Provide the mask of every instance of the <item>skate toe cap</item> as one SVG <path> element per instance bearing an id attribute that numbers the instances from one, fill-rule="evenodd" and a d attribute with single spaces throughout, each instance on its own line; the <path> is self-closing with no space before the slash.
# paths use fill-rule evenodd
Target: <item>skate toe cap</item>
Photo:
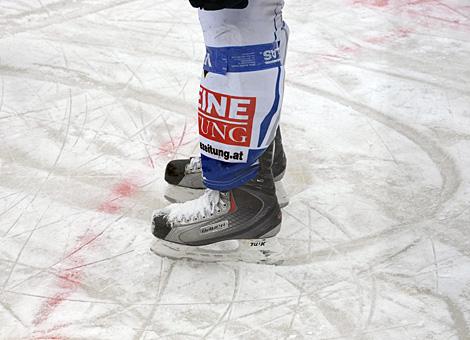
<path id="1" fill-rule="evenodd" d="M 170 232 L 171 231 L 171 227 L 166 215 L 162 214 L 158 211 L 154 213 L 152 221 L 152 234 L 156 237 L 160 239 L 165 239 Z"/>
<path id="2" fill-rule="evenodd" d="M 185 175 L 185 169 L 188 162 L 187 160 L 173 160 L 168 163 L 165 172 L 165 180 L 170 184 L 174 185 L 178 185 L 184 177 Z"/>

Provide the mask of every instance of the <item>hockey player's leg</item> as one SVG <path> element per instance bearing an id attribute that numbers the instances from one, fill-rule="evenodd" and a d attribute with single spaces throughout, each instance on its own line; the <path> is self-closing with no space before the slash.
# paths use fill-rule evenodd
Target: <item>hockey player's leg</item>
<path id="1" fill-rule="evenodd" d="M 207 51 L 204 68 L 205 72 L 200 91 L 199 110 L 199 124 L 201 160 L 182 161 L 172 169 L 175 176 L 167 176 L 167 180 L 179 186 L 208 187 L 200 198 L 184 203 L 172 205 L 153 214 L 152 231 L 157 240 L 152 249 L 158 254 L 171 257 L 216 261 L 221 260 L 239 260 L 263 263 L 280 263 L 283 251 L 276 245 L 275 236 L 279 233 L 282 216 L 275 188 L 273 170 L 274 141 L 278 125 L 283 93 L 284 69 L 280 52 L 285 50 L 287 36 L 281 14 L 282 2 L 271 0 L 260 0 L 256 2 L 251 1 L 245 9 L 214 11 L 200 11 L 200 18 L 203 28 Z M 198 176 L 186 177 L 186 173 L 198 174 L 202 167 L 203 184 Z M 238 247 L 226 248 L 235 242 Z M 281 163 L 286 161 L 282 156 Z"/>
<path id="2" fill-rule="evenodd" d="M 202 169 L 200 157 L 194 157 L 189 159 L 171 161 L 167 166 L 165 174 L 165 178 L 168 184 L 166 189 L 165 196 L 170 202 L 183 202 L 194 199 L 201 196 L 204 192 L 205 186 L 202 180 Z M 258 12 L 267 12 L 272 11 L 275 15 L 273 21 L 271 17 L 262 25 L 264 30 L 268 30 L 263 39 L 269 40 L 269 35 L 274 33 L 275 39 L 278 42 L 280 57 L 283 66 L 285 64 L 289 34 L 289 30 L 286 24 L 282 20 L 281 12 L 282 8 L 281 2 L 277 2 L 270 0 L 260 0 L 258 6 L 252 10 L 250 15 L 243 12 L 242 16 L 259 16 Z M 286 168 L 286 157 L 283 146 L 280 128 L 276 130 L 273 171 L 277 194 L 281 207 L 287 206 L 289 202 L 287 193 L 281 181 L 284 175 Z M 208 6 L 212 8 L 211 1 L 201 0 L 192 1 L 193 6 L 203 8 Z M 230 9 L 243 2 L 242 1 L 230 0 L 227 5 Z M 283 73 L 280 81 L 280 85 L 283 89 L 284 76 Z M 281 92 L 279 107 L 279 113 L 282 106 L 282 94 Z M 258 82 L 261 87 L 268 85 L 262 82 Z M 224 1 L 217 1 L 217 4 L 224 5 Z M 221 15 L 218 15 L 218 21 L 223 22 L 225 21 L 220 19 Z M 269 57 L 271 51 L 265 51 Z M 210 37 L 210 29 L 205 29 L 205 32 L 209 32 Z M 274 28 L 270 27 L 274 20 Z M 202 21 L 208 21 L 203 16 Z M 206 64 L 210 59 L 206 58 Z M 244 25 L 249 28 L 251 25 Z M 243 4 L 243 9 L 247 6 Z M 208 40 L 217 40 L 209 38 Z"/>

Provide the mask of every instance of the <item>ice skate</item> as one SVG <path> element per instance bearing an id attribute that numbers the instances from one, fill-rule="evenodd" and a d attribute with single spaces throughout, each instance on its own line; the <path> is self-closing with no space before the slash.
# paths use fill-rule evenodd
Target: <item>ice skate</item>
<path id="1" fill-rule="evenodd" d="M 174 160 L 168 163 L 165 173 L 165 179 L 168 184 L 164 196 L 167 200 L 173 203 L 179 203 L 193 200 L 203 195 L 205 187 L 203 182 L 202 175 L 201 161 L 200 157 L 192 157 L 187 159 Z M 286 207 L 289 203 L 289 198 L 282 182 L 286 169 L 287 162 L 282 143 L 282 139 L 280 129 L 278 129 L 276 135 L 274 146 L 274 158 L 272 168 L 278 201 L 281 208 Z"/>
<path id="2" fill-rule="evenodd" d="M 172 258 L 187 258 L 195 260 L 215 262 L 220 261 L 242 261 L 255 263 L 280 264 L 283 260 L 283 252 L 275 236 L 279 233 L 282 219 L 282 214 L 277 200 L 271 168 L 263 166 L 265 154 L 260 160 L 260 169 L 258 177 L 242 186 L 226 192 L 222 192 L 206 189 L 201 197 L 184 203 L 176 203 L 154 213 L 152 224 L 152 233 L 157 238 L 152 247 L 152 251 L 159 255 Z"/>

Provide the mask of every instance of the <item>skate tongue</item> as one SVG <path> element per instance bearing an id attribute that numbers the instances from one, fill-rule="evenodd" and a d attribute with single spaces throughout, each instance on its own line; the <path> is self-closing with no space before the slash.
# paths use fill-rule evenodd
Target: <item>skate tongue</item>
<path id="1" fill-rule="evenodd" d="M 186 169 L 187 172 L 194 172 L 200 170 L 202 165 L 201 162 L 201 158 L 199 157 L 191 157 Z"/>
<path id="2" fill-rule="evenodd" d="M 168 219 L 170 222 L 175 221 L 187 221 L 192 220 L 196 218 L 201 218 L 209 216 L 215 212 L 218 208 L 218 204 L 220 200 L 220 192 L 214 190 L 206 189 L 205 193 L 197 199 L 183 203 L 177 204 L 173 204 L 168 207 L 169 212 L 168 215 Z"/>

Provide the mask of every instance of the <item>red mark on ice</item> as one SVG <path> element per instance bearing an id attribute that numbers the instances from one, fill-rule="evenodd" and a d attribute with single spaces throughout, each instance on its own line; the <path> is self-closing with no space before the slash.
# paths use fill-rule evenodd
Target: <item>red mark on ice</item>
<path id="1" fill-rule="evenodd" d="M 384 35 L 372 37 L 365 39 L 366 42 L 373 44 L 384 44 L 388 42 L 392 42 L 400 38 L 404 38 L 409 36 L 413 31 L 413 30 L 406 28 L 398 28 Z"/>
<path id="2" fill-rule="evenodd" d="M 78 254 L 83 248 L 90 245 L 98 236 L 87 232 L 86 234 L 80 237 L 78 241 L 72 249 L 64 258 L 61 263 L 71 268 L 69 269 L 61 269 L 56 274 L 57 280 L 55 284 L 57 292 L 43 302 L 35 316 L 32 324 L 38 327 L 51 318 L 55 311 L 63 304 L 80 288 L 83 277 L 83 267 L 85 260 Z M 33 340 L 48 339 L 66 340 L 63 336 L 52 334 L 64 328 L 70 324 L 60 324 L 46 330 L 39 330 L 34 332 Z"/>
<path id="3" fill-rule="evenodd" d="M 367 6 L 378 7 L 385 7 L 389 5 L 389 0 L 354 0 L 353 4 L 358 4 Z"/>
<path id="4" fill-rule="evenodd" d="M 198 139 L 196 135 L 196 122 L 194 125 L 194 130 L 191 126 L 190 130 L 194 132 L 188 132 L 187 124 L 185 122 L 182 133 L 176 136 L 172 136 L 170 132 L 168 131 L 170 137 L 169 141 L 162 144 L 158 147 L 158 151 L 154 155 L 158 157 L 167 156 L 178 154 L 177 153 L 180 147 L 185 146 L 192 143 Z"/>
<path id="5" fill-rule="evenodd" d="M 61 324 L 56 326 L 55 326 L 46 330 L 37 331 L 33 332 L 37 335 L 34 335 L 33 339 L 36 340 L 65 340 L 69 338 L 59 335 L 54 335 L 53 333 L 58 331 L 71 324 Z"/>
<path id="6" fill-rule="evenodd" d="M 137 190 L 137 186 L 133 183 L 128 180 L 124 180 L 124 181 L 118 184 L 113 190 L 113 192 L 121 197 L 129 197 L 134 194 Z"/>
<path id="7" fill-rule="evenodd" d="M 138 187 L 136 183 L 135 183 L 129 179 L 125 179 L 119 183 L 113 188 L 111 193 L 107 199 L 99 206 L 99 211 L 111 214 L 117 213 L 121 210 L 122 206 L 122 202 L 123 198 L 128 198 L 134 195 L 138 191 Z"/>

